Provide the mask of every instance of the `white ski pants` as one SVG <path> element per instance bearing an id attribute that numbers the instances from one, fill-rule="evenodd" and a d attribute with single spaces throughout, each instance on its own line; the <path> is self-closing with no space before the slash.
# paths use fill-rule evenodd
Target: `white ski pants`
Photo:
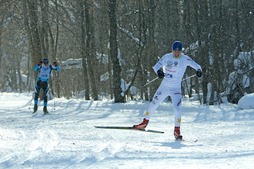
<path id="1" fill-rule="evenodd" d="M 181 92 L 181 88 L 171 88 L 167 86 L 161 85 L 160 85 L 153 97 L 153 99 L 148 108 L 145 117 L 148 121 L 150 118 L 154 113 L 157 108 L 164 100 L 167 96 L 170 96 L 172 101 L 173 106 L 175 115 L 175 125 L 176 127 L 180 127 L 181 121 L 181 114 L 182 116 L 181 109 L 181 103 L 182 97 Z"/>

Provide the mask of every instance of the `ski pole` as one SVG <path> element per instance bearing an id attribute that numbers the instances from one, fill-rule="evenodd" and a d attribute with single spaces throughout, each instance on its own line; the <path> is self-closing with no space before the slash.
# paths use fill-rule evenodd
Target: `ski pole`
<path id="1" fill-rule="evenodd" d="M 53 74 L 53 77 L 54 78 L 53 85 L 53 89 L 54 87 L 53 92 L 53 100 L 54 98 L 53 102 L 54 100 L 54 105 L 53 109 L 55 112 L 55 102 L 56 88 L 56 84 L 55 80 L 56 81 L 55 77 L 56 79 L 56 74 L 54 74 L 55 72 Z"/>
<path id="2" fill-rule="evenodd" d="M 151 83 L 157 80 L 159 78 L 157 77 L 152 80 L 148 82 L 144 85 L 142 86 L 145 87 Z"/>
<path id="3" fill-rule="evenodd" d="M 152 80 L 148 82 L 144 85 L 142 86 L 145 87 L 151 83 L 157 80 L 159 78 L 157 77 Z M 196 74 L 193 75 L 183 79 L 181 80 L 184 81 L 196 76 Z"/>
<path id="4" fill-rule="evenodd" d="M 193 75 L 183 79 L 181 80 L 184 81 L 196 76 L 196 74 Z"/>

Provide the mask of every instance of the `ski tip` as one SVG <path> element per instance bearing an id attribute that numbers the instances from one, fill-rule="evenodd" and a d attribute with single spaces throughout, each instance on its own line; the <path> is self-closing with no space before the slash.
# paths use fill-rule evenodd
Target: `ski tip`
<path id="1" fill-rule="evenodd" d="M 196 142 L 194 143 L 198 142 L 198 139 L 194 140 L 190 140 L 180 139 L 175 139 L 175 141 L 177 141 L 182 142 L 180 141 L 185 142 Z"/>
<path id="2" fill-rule="evenodd" d="M 164 134 L 164 132 L 163 131 L 153 130 L 148 130 L 150 129 L 144 131 L 156 133 Z"/>

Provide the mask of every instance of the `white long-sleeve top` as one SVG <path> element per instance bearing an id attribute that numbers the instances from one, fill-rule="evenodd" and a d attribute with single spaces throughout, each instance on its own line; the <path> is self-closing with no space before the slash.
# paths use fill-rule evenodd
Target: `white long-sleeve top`
<path id="1" fill-rule="evenodd" d="M 189 66 L 196 70 L 200 69 L 202 71 L 201 66 L 194 61 L 188 56 L 183 54 L 181 54 L 181 56 L 177 58 L 173 56 L 173 53 L 167 53 L 169 54 L 165 54 L 153 67 L 153 69 L 157 75 L 157 71 L 161 68 L 163 68 L 163 72 L 165 73 L 165 77 L 163 79 L 162 84 L 167 86 L 171 88 L 180 88 L 181 86 L 181 82 L 184 74 L 186 70 L 187 66 Z"/>

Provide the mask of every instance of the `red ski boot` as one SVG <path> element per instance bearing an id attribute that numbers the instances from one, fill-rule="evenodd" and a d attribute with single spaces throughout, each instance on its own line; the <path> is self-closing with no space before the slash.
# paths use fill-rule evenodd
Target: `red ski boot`
<path id="1" fill-rule="evenodd" d="M 180 127 L 175 127 L 174 131 L 174 135 L 176 140 L 182 140 L 182 135 L 180 133 Z"/>
<path id="2" fill-rule="evenodd" d="M 144 118 L 142 123 L 141 123 L 137 125 L 132 126 L 137 129 L 141 129 L 141 130 L 145 129 L 148 124 L 149 120 L 148 120 Z"/>

